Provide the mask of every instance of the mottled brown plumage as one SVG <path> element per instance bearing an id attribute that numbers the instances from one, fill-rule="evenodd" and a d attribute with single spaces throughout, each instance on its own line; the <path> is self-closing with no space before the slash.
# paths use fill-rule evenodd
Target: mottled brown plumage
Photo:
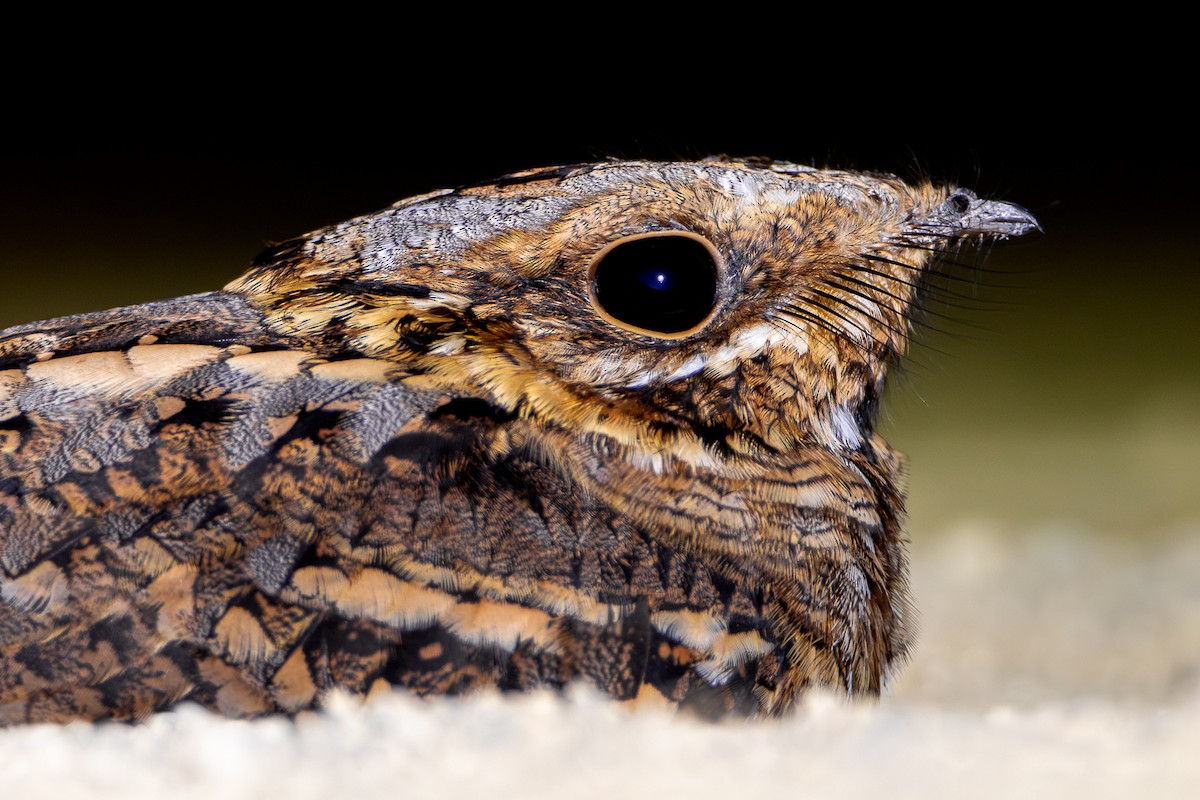
<path id="1" fill-rule="evenodd" d="M 1018 207 L 893 178 L 773 164 L 710 161 L 698 163 L 613 162 L 530 172 L 485 185 L 419 197 L 278 246 L 222 291 L 11 328 L 0 334 L 0 723 L 99 718 L 135 719 L 188 699 L 235 717 L 308 709 L 334 686 L 360 692 L 389 683 L 423 694 L 559 686 L 581 678 L 620 700 L 670 702 L 712 712 L 777 715 L 813 684 L 872 694 L 907 649 L 909 635 L 899 458 L 871 428 L 886 369 L 904 351 L 916 291 L 936 251 L 967 238 L 1021 235 L 1036 224 Z M 626 324 L 605 298 L 596 255 L 650 236 L 699 243 L 713 260 L 712 313 L 686 330 Z"/>

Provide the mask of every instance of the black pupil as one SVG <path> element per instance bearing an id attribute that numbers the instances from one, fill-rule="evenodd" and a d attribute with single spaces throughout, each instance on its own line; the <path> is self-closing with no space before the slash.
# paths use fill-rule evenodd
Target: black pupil
<path id="1" fill-rule="evenodd" d="M 614 318 L 629 325 L 658 333 L 678 333 L 695 327 L 707 317 L 715 305 L 717 289 L 717 271 L 711 253 L 700 241 L 684 236 L 659 236 L 633 240 L 614 246 L 596 266 L 594 273 L 594 295 L 599 306 Z"/>

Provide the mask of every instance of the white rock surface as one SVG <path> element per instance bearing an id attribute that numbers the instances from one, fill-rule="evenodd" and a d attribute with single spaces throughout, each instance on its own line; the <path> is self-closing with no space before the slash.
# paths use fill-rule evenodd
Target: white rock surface
<path id="1" fill-rule="evenodd" d="M 1100 538 L 1063 526 L 1014 531 L 967 523 L 914 547 L 914 582 L 923 631 L 912 662 L 878 704 L 850 704 L 826 695 L 811 697 L 793 717 L 779 722 L 710 724 L 654 713 L 631 714 L 582 690 L 564 699 L 549 695 L 422 702 L 397 694 L 362 703 L 336 697 L 325 711 L 297 720 L 224 721 L 190 706 L 137 726 L 38 726 L 0 731 L 0 798 L 220 799 L 319 798 L 661 798 L 762 797 L 847 798 L 1196 798 L 1200 787 L 1200 522 L 1132 543 Z"/>

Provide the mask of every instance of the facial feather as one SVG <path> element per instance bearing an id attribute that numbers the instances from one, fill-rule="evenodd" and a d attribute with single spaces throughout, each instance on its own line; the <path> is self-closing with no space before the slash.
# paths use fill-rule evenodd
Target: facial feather
<path id="1" fill-rule="evenodd" d="M 888 365 L 905 352 L 914 295 L 935 248 L 973 234 L 1016 235 L 1032 227 L 1031 217 L 1012 206 L 965 200 L 966 195 L 926 184 L 911 187 L 891 177 L 730 162 L 659 164 L 636 162 L 566 168 L 514 179 L 507 183 L 434 196 L 311 235 L 291 248 L 289 258 L 263 266 L 228 287 L 266 309 L 270 323 L 286 333 L 329 338 L 330 346 L 414 364 L 466 384 L 497 404 L 574 430 L 591 429 L 629 441 L 629 428 L 652 424 L 684 440 L 703 428 L 736 430 L 778 451 L 812 440 L 834 448 L 865 438 L 870 431 L 848 432 L 847 420 L 867 421 L 860 407 L 878 392 Z M 684 233 L 710 242 L 722 261 L 715 312 L 707 326 L 681 339 L 614 327 L 588 294 L 587 268 L 595 254 L 624 237 Z M 654 447 L 670 446 L 661 436 L 645 434 Z M 582 408 L 604 407 L 602 423 Z M 950 199 L 967 206 L 956 220 Z"/>

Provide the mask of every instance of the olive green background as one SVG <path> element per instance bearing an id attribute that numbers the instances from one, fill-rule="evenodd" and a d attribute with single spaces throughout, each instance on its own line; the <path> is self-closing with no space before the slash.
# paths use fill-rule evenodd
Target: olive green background
<path id="1" fill-rule="evenodd" d="M 399 198 L 532 166 L 613 157 L 692 158 L 723 152 L 934 178 L 1024 205 L 1040 217 L 1046 233 L 992 249 L 980 270 L 957 270 L 958 307 L 935 307 L 928 320 L 942 331 L 918 333 L 910 358 L 892 379 L 880 425 L 911 460 L 911 531 L 916 540 L 964 518 L 1064 522 L 1125 537 L 1152 537 L 1200 514 L 1200 326 L 1196 309 L 1200 288 L 1191 182 L 1197 171 L 1157 134 L 1132 140 L 1105 123 L 1107 111 L 1072 107 L 1068 98 L 1052 117 L 1011 114 L 1003 124 L 979 117 L 896 126 L 878 137 L 851 125 L 798 131 L 781 120 L 696 130 L 669 122 L 673 108 L 659 109 L 656 132 L 648 135 L 634 118 L 605 132 L 537 131 L 477 138 L 459 131 L 388 129 L 293 136 L 280 144 L 233 125 L 212 140 L 138 134 L 86 140 L 80 147 L 8 149 L 0 160 L 0 326 L 218 288 L 241 272 L 264 245 L 379 208 Z M 1140 155 L 1114 161 L 1114 152 Z"/>

